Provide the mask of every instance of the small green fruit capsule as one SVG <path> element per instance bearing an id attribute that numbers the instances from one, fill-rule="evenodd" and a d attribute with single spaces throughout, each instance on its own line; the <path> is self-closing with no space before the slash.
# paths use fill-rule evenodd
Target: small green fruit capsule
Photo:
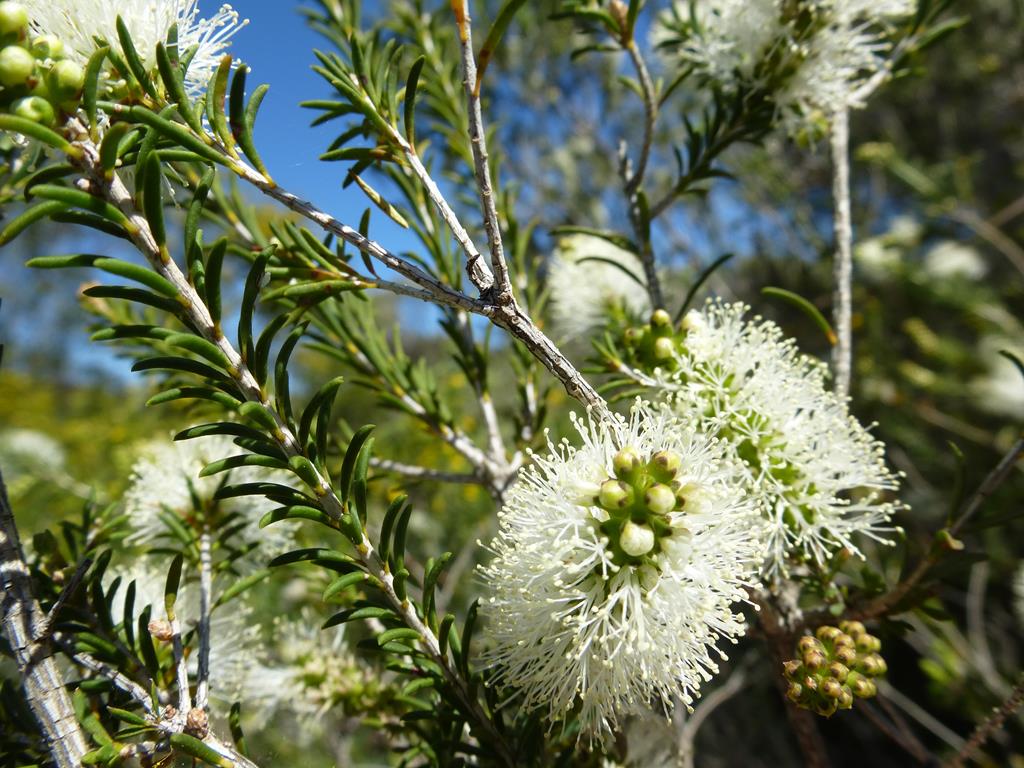
<path id="1" fill-rule="evenodd" d="M 798 640 L 797 649 L 801 656 L 813 651 L 821 652 L 824 648 L 817 639 L 809 635 L 805 635 Z"/>
<path id="2" fill-rule="evenodd" d="M 631 503 L 633 495 L 631 488 L 621 481 L 615 480 L 608 480 L 602 483 L 598 499 L 601 506 L 609 510 L 614 510 L 623 509 Z"/>
<path id="3" fill-rule="evenodd" d="M 856 651 L 853 647 L 847 646 L 841 646 L 836 648 L 833 655 L 834 659 L 849 667 L 856 661 L 857 657 Z"/>
<path id="4" fill-rule="evenodd" d="M 654 344 L 654 356 L 657 360 L 662 361 L 672 359 L 675 353 L 675 345 L 672 339 L 667 337 L 657 338 Z"/>
<path id="5" fill-rule="evenodd" d="M 839 709 L 851 709 L 853 704 L 853 697 L 852 693 L 847 686 L 843 686 L 842 693 L 838 700 L 838 705 Z"/>
<path id="6" fill-rule="evenodd" d="M 663 309 L 658 309 L 653 312 L 650 321 L 651 326 L 654 328 L 663 328 L 671 326 L 672 320 L 668 312 Z"/>
<path id="7" fill-rule="evenodd" d="M 682 457 L 677 453 L 673 451 L 659 451 L 653 455 L 651 461 L 658 472 L 665 480 L 670 480 L 676 476 L 682 467 Z"/>
<path id="8" fill-rule="evenodd" d="M 620 544 L 624 552 L 631 557 L 641 557 L 653 550 L 656 540 L 654 532 L 647 525 L 638 525 L 629 520 L 623 527 L 620 538 Z"/>
<path id="9" fill-rule="evenodd" d="M 651 512 L 658 515 L 664 515 L 669 513 L 675 508 L 676 502 L 676 497 L 672 490 L 667 485 L 659 484 L 655 484 L 648 489 L 644 495 L 644 503 Z"/>
<path id="10" fill-rule="evenodd" d="M 4 48 L 0 53 L 0 84 L 10 87 L 26 84 L 35 71 L 35 60 L 28 51 L 18 45 L 12 45 Z"/>
<path id="11" fill-rule="evenodd" d="M 643 333 L 641 329 L 634 327 L 630 327 L 625 330 L 623 336 L 624 342 L 629 346 L 635 346 L 640 340 Z"/>
<path id="12" fill-rule="evenodd" d="M 642 461 L 638 452 L 633 448 L 628 446 L 617 452 L 613 459 L 613 467 L 617 475 L 622 476 L 629 476 L 640 466 Z"/>
<path id="13" fill-rule="evenodd" d="M 14 115 L 31 120 L 45 126 L 52 126 L 56 121 L 56 115 L 53 107 L 47 100 L 38 96 L 29 96 L 17 100 L 12 104 L 11 111 Z"/>
<path id="14" fill-rule="evenodd" d="M 823 695 L 831 699 L 839 699 L 842 694 L 842 685 L 834 679 L 828 678 L 821 683 L 820 690 Z"/>
<path id="15" fill-rule="evenodd" d="M 856 643 L 852 637 L 840 631 L 839 631 L 832 640 L 833 644 L 836 648 L 845 647 L 856 648 Z"/>
<path id="16" fill-rule="evenodd" d="M 75 98 L 80 94 L 84 86 L 85 76 L 84 70 L 77 64 L 66 59 L 55 63 L 47 75 L 47 81 L 55 99 L 62 102 Z"/>
<path id="17" fill-rule="evenodd" d="M 840 662 L 834 661 L 829 667 L 829 675 L 840 683 L 844 683 L 850 671 L 848 667 Z"/>
<path id="18" fill-rule="evenodd" d="M 27 28 L 29 21 L 27 10 L 20 4 L 13 2 L 0 2 L 0 35 L 8 35 L 14 33 L 20 33 Z"/>
<path id="19" fill-rule="evenodd" d="M 881 648 L 881 641 L 876 637 L 865 633 L 856 638 L 856 648 L 862 653 L 877 653 Z"/>
<path id="20" fill-rule="evenodd" d="M 813 651 L 804 655 L 803 660 L 804 664 L 809 671 L 816 671 L 820 670 L 826 666 L 828 660 L 824 654 L 818 651 Z"/>
<path id="21" fill-rule="evenodd" d="M 794 702 L 798 702 L 803 691 L 803 687 L 799 683 L 791 682 L 787 688 L 786 694 L 787 698 Z"/>
<path id="22" fill-rule="evenodd" d="M 46 34 L 34 37 L 30 45 L 30 52 L 38 59 L 59 59 L 63 57 L 64 51 L 64 44 L 59 38 L 53 35 Z"/>
<path id="23" fill-rule="evenodd" d="M 846 684 L 849 688 L 852 694 L 858 698 L 865 698 L 869 697 L 871 689 L 868 679 L 858 672 L 854 671 L 848 676 Z"/>
<path id="24" fill-rule="evenodd" d="M 814 710 L 818 715 L 825 717 L 830 717 L 838 710 L 838 701 L 834 699 L 824 702 L 815 703 Z"/>
<path id="25" fill-rule="evenodd" d="M 887 671 L 887 665 L 883 658 L 878 654 L 872 653 L 861 659 L 860 663 L 860 667 L 865 674 L 872 677 L 884 675 Z"/>
<path id="26" fill-rule="evenodd" d="M 858 621 L 842 621 L 839 626 L 842 631 L 856 640 L 858 637 L 866 632 L 864 624 Z"/>
<path id="27" fill-rule="evenodd" d="M 816 635 L 819 640 L 826 642 L 834 642 L 835 638 L 842 633 L 838 628 L 828 625 L 817 628 Z"/>

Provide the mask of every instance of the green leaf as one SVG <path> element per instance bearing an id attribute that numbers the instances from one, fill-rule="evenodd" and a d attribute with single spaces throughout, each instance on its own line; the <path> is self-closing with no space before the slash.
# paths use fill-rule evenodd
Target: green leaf
<path id="1" fill-rule="evenodd" d="M 121 142 L 132 129 L 131 124 L 120 122 L 114 124 L 109 128 L 104 136 L 99 150 L 100 158 L 100 164 L 108 180 L 112 178 L 120 155 Z"/>
<path id="2" fill-rule="evenodd" d="M 248 274 L 243 293 L 238 326 L 238 345 L 244 361 L 249 361 L 255 357 L 255 348 L 253 342 L 253 318 L 257 301 L 268 261 L 276 247 L 272 246 L 263 251 L 255 260 Z"/>
<path id="3" fill-rule="evenodd" d="M 87 116 L 89 126 L 95 139 L 99 130 L 97 99 L 100 88 L 100 78 L 102 73 L 103 63 L 109 52 L 109 47 L 101 46 L 90 57 L 85 70 L 84 86 L 82 104 Z"/>
<path id="4" fill-rule="evenodd" d="M 83 291 L 83 295 L 96 298 L 111 298 L 140 304 L 153 307 L 173 315 L 180 311 L 182 307 L 180 303 L 157 295 L 141 289 L 123 286 L 92 286 Z M 96 340 L 111 340 L 117 338 L 127 338 L 132 337 L 127 335 L 115 335 L 111 336 L 94 334 L 92 338 Z M 169 333 L 159 337 L 160 339 L 166 338 Z M 158 338 L 149 334 L 149 338 Z"/>
<path id="5" fill-rule="evenodd" d="M 410 641 L 417 642 L 422 640 L 422 635 L 417 631 L 413 629 L 405 627 L 390 629 L 383 632 L 377 637 L 377 642 L 378 646 L 383 646 L 390 642 L 395 641 L 412 640 Z"/>
<path id="6" fill-rule="evenodd" d="M 229 714 L 229 726 L 235 746 L 239 753 L 244 756 L 248 756 L 248 752 L 241 723 L 241 706 L 239 702 L 234 702 L 231 706 Z"/>
<path id="7" fill-rule="evenodd" d="M 256 466 L 274 469 L 288 469 L 287 463 L 278 459 L 257 454 L 241 454 L 209 463 L 199 473 L 199 477 L 206 477 L 234 469 L 247 466 Z"/>
<path id="8" fill-rule="evenodd" d="M 72 157 L 80 157 L 82 153 L 80 149 L 69 142 L 56 132 L 30 119 L 7 113 L 0 113 L 0 131 L 14 132 L 41 142 L 58 150 Z"/>
<path id="9" fill-rule="evenodd" d="M 322 630 L 353 621 L 369 619 L 388 620 L 394 620 L 396 616 L 393 610 L 387 608 L 371 606 L 348 609 L 339 612 L 330 617 L 322 626 Z"/>
<path id="10" fill-rule="evenodd" d="M 804 298 L 790 291 L 773 287 L 766 287 L 760 292 L 765 296 L 778 298 L 800 310 L 812 320 L 825 335 L 831 345 L 835 345 L 838 340 L 831 326 L 822 314 L 814 305 Z"/>
<path id="11" fill-rule="evenodd" d="M 273 434 L 279 429 L 278 423 L 273 414 L 268 408 L 261 403 L 250 401 L 242 404 L 239 408 L 239 411 L 242 416 L 252 421 Z"/>
<path id="12" fill-rule="evenodd" d="M 236 437 L 243 437 L 263 440 L 264 434 L 248 426 L 232 422 L 214 422 L 205 424 L 194 426 L 179 432 L 172 438 L 176 441 L 188 440 L 213 435 L 226 435 Z"/>
<path id="13" fill-rule="evenodd" d="M 120 14 L 116 20 L 116 28 L 118 37 L 124 56 L 125 61 L 129 69 L 130 73 L 147 94 L 154 99 L 158 98 L 150 77 L 142 60 L 131 38 L 130 32 Z"/>
<path id="14" fill-rule="evenodd" d="M 246 156 L 271 187 L 276 186 L 257 150 L 253 136 L 256 118 L 260 107 L 270 86 L 261 83 L 254 91 L 246 108 L 242 129 L 237 136 L 238 143 Z"/>
<path id="15" fill-rule="evenodd" d="M 168 298 L 177 299 L 180 295 L 176 287 L 168 280 L 146 267 L 122 260 L 102 257 L 96 257 L 93 266 L 111 274 L 133 280 L 142 284 Z"/>
<path id="16" fill-rule="evenodd" d="M 259 527 L 263 528 L 280 521 L 297 519 L 318 522 L 328 527 L 334 528 L 334 522 L 330 516 L 318 508 L 302 505 L 292 505 L 274 509 L 263 516 L 259 522 Z"/>
<path id="17" fill-rule="evenodd" d="M 0 233 L 0 247 L 6 245 L 12 241 L 32 224 L 45 218 L 66 210 L 68 206 L 64 202 L 50 201 L 32 206 L 8 222 Z"/>
<path id="18" fill-rule="evenodd" d="M 217 68 L 211 76 L 207 87 L 206 100 L 206 114 L 214 133 L 231 156 L 237 159 L 238 155 L 234 147 L 235 141 L 229 128 L 225 108 L 229 77 L 233 58 L 229 55 L 224 55 L 221 59 Z"/>
<path id="19" fill-rule="evenodd" d="M 339 487 L 343 502 L 348 503 L 351 493 L 354 472 L 357 458 L 360 454 L 365 443 L 376 426 L 369 423 L 360 428 L 353 436 L 346 451 L 341 470 L 339 482 Z"/>
<path id="20" fill-rule="evenodd" d="M 405 136 L 410 146 L 415 147 L 415 103 L 419 80 L 425 61 L 425 56 L 420 56 L 411 66 L 407 80 L 404 98 L 404 126 Z"/>
<path id="21" fill-rule="evenodd" d="M 168 345 L 180 348 L 191 352 L 213 364 L 225 370 L 230 370 L 231 366 L 227 358 L 220 348 L 211 342 L 201 337 L 188 333 L 179 333 L 171 336 L 165 341 Z"/>
<path id="22" fill-rule="evenodd" d="M 62 203 L 68 207 L 77 207 L 103 217 L 115 224 L 129 230 L 134 229 L 127 217 L 118 208 L 102 199 L 82 190 L 57 185 L 43 184 L 33 188 L 32 192 L 33 196 Z M 5 242 L 0 235 L 0 245 Z"/>
<path id="23" fill-rule="evenodd" d="M 704 270 L 690 288 L 687 293 L 682 305 L 676 315 L 675 320 L 678 323 L 686 313 L 699 290 L 717 269 L 722 266 L 735 256 L 729 252 L 718 258 Z"/>
<path id="24" fill-rule="evenodd" d="M 399 517 L 408 498 L 405 494 L 401 494 L 391 501 L 383 519 L 379 541 L 379 554 L 382 561 L 388 562 L 391 549 L 392 537 L 394 526 Z"/>
<path id="25" fill-rule="evenodd" d="M 164 180 L 160 158 L 154 153 L 150 153 L 146 159 L 143 198 L 143 209 L 155 241 L 162 251 L 166 248 L 166 232 L 163 205 L 163 188 Z"/>
<path id="26" fill-rule="evenodd" d="M 149 126 L 176 144 L 194 152 L 201 157 L 210 162 L 223 165 L 228 164 L 229 159 L 214 148 L 206 144 L 190 130 L 184 126 L 166 119 L 143 107 L 136 105 L 127 109 L 121 108 L 114 104 L 108 105 L 115 112 L 120 112 L 125 114 L 131 119 Z"/>
<path id="27" fill-rule="evenodd" d="M 506 0 L 486 37 L 477 57 L 477 77 L 474 94 L 479 95 L 481 91 L 481 84 L 489 63 L 511 21 L 516 13 L 525 4 L 525 0 Z"/>
<path id="28" fill-rule="evenodd" d="M 221 273 L 225 256 L 227 252 L 228 242 L 226 238 L 220 238 L 214 244 L 211 249 L 204 268 L 205 289 L 208 308 L 215 323 L 219 325 L 222 315 L 222 305 L 221 301 L 222 281 Z"/>
<path id="29" fill-rule="evenodd" d="M 361 571 L 355 572 L 343 575 L 334 580 L 325 590 L 323 594 L 323 600 L 326 602 L 338 594 L 357 584 L 361 584 L 369 580 L 369 575 Z"/>
<path id="30" fill-rule="evenodd" d="M 214 608 L 226 603 L 232 599 L 240 595 L 258 584 L 269 576 L 271 572 L 269 569 L 261 569 L 239 580 L 234 582 L 226 589 L 220 595 L 213 604 Z"/>
<path id="31" fill-rule="evenodd" d="M 178 112 L 196 135 L 203 135 L 203 126 L 186 92 L 183 74 L 180 67 L 174 66 L 163 43 L 157 43 L 156 55 L 159 72 L 168 93 L 178 108 Z"/>
<path id="32" fill-rule="evenodd" d="M 222 756 L 212 748 L 198 739 L 185 733 L 174 733 L 169 736 L 169 741 L 172 746 L 192 757 L 212 765 L 222 768 L 233 768 L 234 764 L 230 759 Z"/>
<path id="33" fill-rule="evenodd" d="M 175 617 L 175 605 L 179 589 L 183 562 L 183 555 L 179 554 L 173 559 L 166 578 L 164 594 L 164 604 L 167 616 L 169 620 L 173 621 Z"/>

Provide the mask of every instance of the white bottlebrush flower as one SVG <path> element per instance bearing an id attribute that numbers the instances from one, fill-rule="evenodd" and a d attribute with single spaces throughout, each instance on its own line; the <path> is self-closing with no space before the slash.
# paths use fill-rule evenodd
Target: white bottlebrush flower
<path id="1" fill-rule="evenodd" d="M 651 311 L 649 296 L 643 282 L 643 266 L 637 256 L 597 236 L 573 233 L 560 239 L 550 262 L 548 280 L 553 320 L 557 334 L 565 338 L 586 336 L 595 329 L 607 323 L 612 312 L 624 310 L 633 315 L 641 315 Z"/>
<path id="2" fill-rule="evenodd" d="M 982 338 L 979 343 L 980 355 L 987 365 L 987 372 L 971 380 L 968 387 L 977 407 L 987 412 L 1008 418 L 1016 422 L 1024 422 L 1024 378 L 1015 363 L 999 352 L 1007 351 L 1015 355 L 1020 359 L 1024 359 L 1024 345 L 1019 340 L 1001 336 L 988 336 Z"/>
<path id="3" fill-rule="evenodd" d="M 757 317 L 745 321 L 746 305 L 710 301 L 702 311 L 694 311 L 683 322 L 687 330 L 678 354 L 678 367 L 666 388 L 667 398 L 681 420 L 731 443 L 746 465 L 746 487 L 761 507 L 768 543 L 765 578 L 784 573 L 793 561 L 810 560 L 820 564 L 841 547 L 860 555 L 855 539 L 857 533 L 884 543 L 893 530 L 887 523 L 898 506 L 881 498 L 883 493 L 897 488 L 897 477 L 885 467 L 884 447 L 849 413 L 847 404 L 826 387 L 827 368 L 820 361 L 800 353 L 794 340 L 786 338 L 778 325 Z"/>
<path id="4" fill-rule="evenodd" d="M 494 667 L 500 684 L 516 691 L 526 709 L 545 709 L 556 720 L 576 708 L 583 740 L 606 741 L 627 715 L 654 707 L 669 710 L 675 697 L 688 704 L 717 670 L 718 641 L 733 640 L 744 631 L 743 618 L 731 608 L 753 583 L 764 545 L 754 535 L 756 514 L 743 498 L 735 464 L 725 459 L 717 443 L 693 432 L 663 409 L 655 411 L 637 403 L 628 419 L 574 422 L 583 442 L 577 449 L 565 441 L 534 461 L 511 488 L 500 516 L 500 531 L 490 546 L 495 558 L 480 570 L 489 592 L 481 608 L 485 616 L 486 662 Z"/>
<path id="5" fill-rule="evenodd" d="M 186 82 L 193 96 L 204 88 L 228 46 L 230 38 L 246 23 L 230 5 L 224 5 L 210 18 L 201 18 L 198 0 L 131 0 L 124 2 L 109 0 L 18 0 L 28 11 L 33 29 L 42 34 L 54 35 L 64 43 L 66 55 L 81 64 L 85 63 L 97 48 L 96 38 L 118 46 L 116 21 L 118 16 L 122 18 L 143 61 L 151 69 L 156 69 L 156 45 L 165 41 L 172 26 L 177 23 L 179 50 L 183 53 L 195 46 L 197 51 L 188 69 Z"/>
<path id="6" fill-rule="evenodd" d="M 874 237 L 862 241 L 854 247 L 854 258 L 858 266 L 873 280 L 882 281 L 889 279 L 900 263 L 902 252 L 901 248 L 889 246 L 886 237 Z"/>
<path id="7" fill-rule="evenodd" d="M 292 485 L 289 473 L 258 467 L 242 467 L 207 477 L 198 477 L 201 470 L 211 462 L 243 453 L 228 437 L 210 436 L 185 441 L 158 441 L 145 446 L 133 468 L 131 483 L 124 497 L 125 510 L 133 531 L 127 539 L 129 543 L 149 545 L 168 534 L 168 528 L 161 516 L 168 514 L 176 515 L 185 525 L 199 530 L 204 524 L 216 529 L 242 520 L 246 523 L 233 536 L 234 543 L 248 547 L 256 547 L 260 563 L 288 550 L 294 539 L 288 522 L 272 524 L 263 529 L 258 528 L 261 517 L 279 505 L 261 496 L 246 496 L 217 500 L 213 497 L 222 485 L 264 482 Z"/>
<path id="8" fill-rule="evenodd" d="M 983 258 L 975 248 L 956 241 L 942 241 L 930 249 L 925 256 L 924 267 L 929 277 L 939 280 L 959 278 L 970 280 L 980 280 L 987 274 L 988 268 Z"/>
<path id="9" fill-rule="evenodd" d="M 807 122 L 827 118 L 841 110 L 861 107 L 878 81 L 873 77 L 884 69 L 891 48 L 884 34 L 893 21 L 914 13 L 916 0 L 801 0 L 792 3 L 781 0 L 680 0 L 671 14 L 661 16 L 660 25 L 670 31 L 657 33 L 659 39 L 671 41 L 683 60 L 697 67 L 703 74 L 727 90 L 743 87 L 771 90 L 782 122 L 793 135 L 799 133 Z"/>

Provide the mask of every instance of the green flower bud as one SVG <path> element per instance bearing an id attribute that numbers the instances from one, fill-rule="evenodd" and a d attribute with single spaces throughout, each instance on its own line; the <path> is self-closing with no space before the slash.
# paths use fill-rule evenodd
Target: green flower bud
<path id="1" fill-rule="evenodd" d="M 629 505 L 633 498 L 633 493 L 631 488 L 623 482 L 616 480 L 606 480 L 601 487 L 598 499 L 601 506 L 609 510 L 615 510 L 622 509 Z"/>
<path id="2" fill-rule="evenodd" d="M 663 309 L 658 309 L 653 312 L 650 321 L 650 325 L 654 328 L 661 328 L 670 327 L 672 322 L 671 317 L 668 312 Z"/>
<path id="3" fill-rule="evenodd" d="M 803 687 L 810 691 L 817 691 L 818 687 L 818 682 L 816 678 L 810 675 L 808 675 L 803 679 L 802 684 Z"/>
<path id="4" fill-rule="evenodd" d="M 798 702 L 804 689 L 799 683 L 791 682 L 788 687 L 786 693 L 787 698 L 796 703 Z"/>
<path id="5" fill-rule="evenodd" d="M 838 701 L 834 699 L 827 701 L 819 701 L 814 706 L 814 711 L 819 715 L 825 717 L 830 717 L 838 710 Z"/>
<path id="6" fill-rule="evenodd" d="M 29 96 L 16 100 L 11 107 L 11 112 L 19 117 L 25 118 L 46 126 L 52 126 L 56 121 L 56 114 L 50 102 L 38 96 Z"/>
<path id="7" fill-rule="evenodd" d="M 808 670 L 815 671 L 822 669 L 827 663 L 827 659 L 825 655 L 818 651 L 813 651 L 804 655 L 803 661 Z"/>
<path id="8" fill-rule="evenodd" d="M 836 648 L 845 647 L 855 648 L 856 644 L 852 637 L 840 631 L 839 631 L 832 640 L 833 644 Z"/>
<path id="9" fill-rule="evenodd" d="M 76 98 L 81 92 L 84 86 L 85 74 L 83 69 L 76 63 L 67 60 L 63 60 L 55 63 L 47 75 L 47 82 L 55 99 L 61 102 Z"/>
<path id="10" fill-rule="evenodd" d="M 0 49 L 0 84 L 10 87 L 26 84 L 35 71 L 35 60 L 29 52 L 20 46 L 13 45 Z"/>
<path id="11" fill-rule="evenodd" d="M 818 628 L 816 632 L 816 636 L 820 640 L 828 642 L 834 642 L 837 637 L 842 634 L 840 630 L 833 626 L 826 625 Z"/>
<path id="12" fill-rule="evenodd" d="M 613 467 L 617 475 L 622 476 L 627 476 L 633 473 L 641 464 L 641 458 L 638 452 L 633 448 L 628 446 L 617 452 L 613 459 Z"/>
<path id="13" fill-rule="evenodd" d="M 864 624 L 858 621 L 842 621 L 839 626 L 842 631 L 856 640 L 858 637 L 866 632 Z"/>
<path id="14" fill-rule="evenodd" d="M 858 672 L 851 672 L 847 684 L 851 691 L 852 695 L 858 698 L 869 698 L 875 695 L 877 691 L 875 684 Z"/>
<path id="15" fill-rule="evenodd" d="M 0 2 L 0 35 L 6 35 L 14 33 L 20 33 L 27 28 L 29 21 L 28 13 L 22 5 L 14 2 Z"/>
<path id="16" fill-rule="evenodd" d="M 661 361 L 672 359 L 675 353 L 675 346 L 673 340 L 667 337 L 657 338 L 654 344 L 654 358 Z"/>
<path id="17" fill-rule="evenodd" d="M 658 473 L 666 480 L 670 480 L 676 476 L 682 467 L 682 457 L 673 451 L 659 451 L 653 455 L 651 461 Z"/>
<path id="18" fill-rule="evenodd" d="M 829 667 L 829 675 L 840 683 L 844 683 L 850 671 L 848 667 L 838 661 L 834 661 Z"/>
<path id="19" fill-rule="evenodd" d="M 654 547 L 656 540 L 654 532 L 647 525 L 638 525 L 628 520 L 621 532 L 620 545 L 625 553 L 632 557 L 640 557 L 649 553 Z"/>
<path id="20" fill-rule="evenodd" d="M 839 709 L 848 709 L 852 708 L 853 702 L 853 697 L 852 693 L 847 686 L 843 686 L 842 693 L 838 700 L 838 705 Z"/>
<path id="21" fill-rule="evenodd" d="M 795 660 L 790 660 L 783 663 L 784 673 L 785 677 L 791 681 L 796 679 L 800 672 L 802 666 L 800 662 Z"/>
<path id="22" fill-rule="evenodd" d="M 809 652 L 814 651 L 822 652 L 823 647 L 817 639 L 809 635 L 805 635 L 798 640 L 797 648 L 801 656 Z"/>
<path id="23" fill-rule="evenodd" d="M 64 44 L 59 38 L 53 35 L 46 34 L 34 37 L 30 45 L 30 52 L 38 59 L 58 59 L 63 57 L 64 51 Z"/>
<path id="24" fill-rule="evenodd" d="M 850 646 L 840 646 L 835 649 L 833 655 L 836 660 L 849 667 L 856 661 L 857 657 L 856 650 Z"/>
<path id="25" fill-rule="evenodd" d="M 673 510 L 676 504 L 676 498 L 674 493 L 667 485 L 659 484 L 655 484 L 648 489 L 644 495 L 644 502 L 648 509 L 655 514 L 662 515 L 667 514 Z"/>
<path id="26" fill-rule="evenodd" d="M 876 637 L 865 633 L 857 637 L 856 642 L 857 650 L 863 653 L 877 653 L 881 648 L 881 641 Z"/>
<path id="27" fill-rule="evenodd" d="M 887 664 L 881 656 L 873 652 L 861 659 L 859 665 L 861 670 L 867 675 L 873 677 L 884 675 L 887 671 Z"/>
<path id="28" fill-rule="evenodd" d="M 828 678 L 821 683 L 820 690 L 823 695 L 831 699 L 839 699 L 841 696 L 843 691 L 840 683 L 834 679 Z"/>
<path id="29" fill-rule="evenodd" d="M 640 340 L 643 334 L 642 330 L 631 326 L 630 328 L 626 329 L 623 336 L 625 343 L 629 346 L 635 346 Z"/>

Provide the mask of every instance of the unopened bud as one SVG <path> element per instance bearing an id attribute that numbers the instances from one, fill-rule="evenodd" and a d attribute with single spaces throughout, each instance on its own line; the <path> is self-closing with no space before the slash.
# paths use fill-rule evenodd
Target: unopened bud
<path id="1" fill-rule="evenodd" d="M 833 655 L 836 660 L 849 667 L 851 665 L 856 661 L 857 657 L 856 650 L 850 646 L 841 646 L 836 648 Z"/>
<path id="2" fill-rule="evenodd" d="M 650 321 L 651 326 L 655 328 L 663 328 L 671 326 L 672 320 L 668 312 L 663 309 L 658 309 L 653 312 Z"/>
<path id="3" fill-rule="evenodd" d="M 0 35 L 8 35 L 14 33 L 20 33 L 27 28 L 29 21 L 28 13 L 22 5 L 14 2 L 0 2 Z"/>
<path id="4" fill-rule="evenodd" d="M 791 680 L 796 678 L 800 671 L 802 664 L 796 660 L 790 660 L 783 663 L 784 674 L 786 678 Z"/>
<path id="5" fill-rule="evenodd" d="M 654 454 L 651 461 L 658 472 L 665 480 L 670 480 L 676 476 L 682 467 L 682 457 L 677 453 L 673 451 L 660 451 Z"/>
<path id="6" fill-rule="evenodd" d="M 162 642 L 169 642 L 173 637 L 173 630 L 170 622 L 164 619 L 152 619 L 148 625 L 148 631 L 153 638 Z"/>
<path id="7" fill-rule="evenodd" d="M 633 496 L 632 490 L 629 486 L 622 482 L 617 480 L 607 480 L 601 486 L 599 496 L 599 502 L 602 507 L 610 510 L 623 509 L 631 503 Z"/>
<path id="8" fill-rule="evenodd" d="M 63 60 L 55 63 L 48 73 L 47 81 L 54 98 L 60 103 L 77 97 L 81 92 L 84 86 L 85 76 L 84 70 L 76 63 L 67 60 Z"/>
<path id="9" fill-rule="evenodd" d="M 864 624 L 858 621 L 844 621 L 839 624 L 841 630 L 856 640 L 858 637 L 866 632 Z"/>
<path id="10" fill-rule="evenodd" d="M 673 340 L 667 337 L 657 338 L 654 344 L 654 356 L 657 360 L 662 361 L 672 359 L 675 353 L 675 346 Z"/>
<path id="11" fill-rule="evenodd" d="M 639 328 L 631 327 L 625 330 L 623 337 L 625 342 L 628 346 L 633 346 L 638 342 L 642 336 L 642 332 Z"/>
<path id="12" fill-rule="evenodd" d="M 787 698 L 794 702 L 798 701 L 803 691 L 803 687 L 799 683 L 791 682 L 788 687 L 786 693 Z"/>
<path id="13" fill-rule="evenodd" d="M 820 640 L 828 642 L 834 642 L 836 637 L 842 634 L 840 630 L 833 626 L 826 625 L 818 628 L 816 632 L 816 635 Z"/>
<path id="14" fill-rule="evenodd" d="M 874 652 L 861 659 L 859 665 L 862 671 L 867 675 L 873 677 L 884 675 L 887 671 L 887 665 L 884 658 Z"/>
<path id="15" fill-rule="evenodd" d="M 841 709 L 850 709 L 853 704 L 853 697 L 852 693 L 847 686 L 844 686 L 841 695 L 838 700 L 838 707 Z"/>
<path id="16" fill-rule="evenodd" d="M 838 701 L 834 699 L 824 702 L 819 702 L 815 704 L 814 711 L 819 715 L 825 717 L 830 717 L 838 710 Z"/>
<path id="17" fill-rule="evenodd" d="M 840 662 L 836 661 L 829 666 L 829 675 L 840 683 L 844 683 L 849 673 L 849 668 Z"/>
<path id="18" fill-rule="evenodd" d="M 638 525 L 629 520 L 623 527 L 620 538 L 620 544 L 624 552 L 631 557 L 640 557 L 649 553 L 654 547 L 656 539 L 654 532 L 647 525 Z"/>
<path id="19" fill-rule="evenodd" d="M 638 468 L 642 461 L 640 455 L 636 449 L 628 446 L 617 452 L 613 459 L 613 467 L 617 475 L 622 476 L 628 476 Z"/>
<path id="20" fill-rule="evenodd" d="M 877 689 L 871 681 L 859 673 L 852 671 L 847 680 L 847 684 L 852 694 L 858 698 L 869 698 L 874 695 Z"/>
<path id="21" fill-rule="evenodd" d="M 52 126 L 56 120 L 56 114 L 50 102 L 40 96 L 30 96 L 16 100 L 11 106 L 11 112 L 16 116 L 31 120 L 45 126 Z"/>
<path id="22" fill-rule="evenodd" d="M 35 71 L 35 60 L 28 51 L 18 45 L 11 45 L 0 50 L 0 84 L 10 87 L 26 84 Z"/>
<path id="23" fill-rule="evenodd" d="M 856 642 L 857 649 L 862 653 L 877 653 L 881 648 L 881 641 L 876 637 L 865 633 L 857 637 Z"/>
<path id="24" fill-rule="evenodd" d="M 644 502 L 648 509 L 655 514 L 662 515 L 667 514 L 673 510 L 676 504 L 676 497 L 672 490 L 667 485 L 659 484 L 655 484 L 646 491 L 644 497 Z"/>
<path id="25" fill-rule="evenodd" d="M 62 57 L 64 52 L 64 44 L 59 38 L 53 35 L 48 34 L 34 37 L 30 45 L 30 50 L 33 56 L 38 59 L 58 59 Z"/>
<path id="26" fill-rule="evenodd" d="M 808 635 L 805 635 L 798 640 L 797 648 L 800 654 L 803 655 L 812 651 L 821 651 L 823 648 L 818 640 L 812 636 Z"/>
<path id="27" fill-rule="evenodd" d="M 826 665 L 827 659 L 824 654 L 818 651 L 813 651 L 804 655 L 803 660 L 804 664 L 809 670 L 814 671 L 821 669 Z"/>
<path id="28" fill-rule="evenodd" d="M 832 678 L 828 678 L 821 683 L 820 692 L 827 697 L 833 699 L 839 699 L 843 693 L 841 683 Z"/>
<path id="29" fill-rule="evenodd" d="M 833 644 L 836 648 L 845 647 L 855 648 L 856 644 L 853 638 L 843 632 L 839 631 L 832 640 Z"/>

